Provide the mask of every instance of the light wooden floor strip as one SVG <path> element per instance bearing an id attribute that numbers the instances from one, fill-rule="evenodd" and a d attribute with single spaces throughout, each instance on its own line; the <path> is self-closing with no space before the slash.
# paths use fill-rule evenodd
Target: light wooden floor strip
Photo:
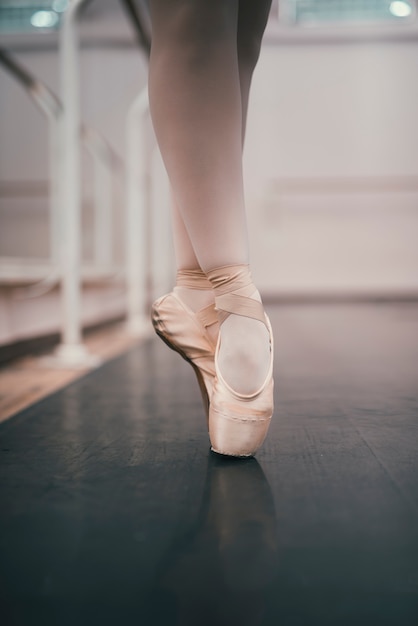
<path id="1" fill-rule="evenodd" d="M 85 375 L 90 369 L 55 369 L 45 365 L 45 356 L 29 355 L 14 361 L 0 369 L 0 422 L 1 422 L 46 396 L 65 386 L 72 381 Z M 139 342 L 142 338 L 135 338 L 127 332 L 124 323 L 110 325 L 93 332 L 89 332 L 85 339 L 85 344 L 91 354 L 100 357 L 104 362 L 121 354 Z"/>

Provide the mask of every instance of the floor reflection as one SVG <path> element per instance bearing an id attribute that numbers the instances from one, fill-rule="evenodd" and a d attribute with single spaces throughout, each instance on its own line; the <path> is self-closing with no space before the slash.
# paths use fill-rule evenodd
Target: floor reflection
<path id="1" fill-rule="evenodd" d="M 261 467 L 255 459 L 240 461 L 224 458 L 211 453 L 208 459 L 207 476 L 200 512 L 196 523 L 192 530 L 172 545 L 161 562 L 152 596 L 152 600 L 155 623 L 187 625 L 238 624 L 256 626 L 262 624 L 268 588 L 273 576 L 277 548 L 276 525 L 273 497 L 269 485 Z"/>

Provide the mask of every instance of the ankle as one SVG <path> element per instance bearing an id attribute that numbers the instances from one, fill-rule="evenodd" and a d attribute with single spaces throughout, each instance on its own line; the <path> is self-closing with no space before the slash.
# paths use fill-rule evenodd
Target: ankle
<path id="1" fill-rule="evenodd" d="M 260 295 L 253 282 L 250 271 L 249 266 L 245 264 L 239 264 L 216 268 L 207 272 L 207 276 L 213 287 L 214 291 L 216 308 L 218 309 L 220 323 L 222 324 L 230 314 L 236 314 L 258 320 L 265 324 L 265 315 Z"/>
<path id="2" fill-rule="evenodd" d="M 221 266 L 207 271 L 206 273 L 207 279 L 210 283 L 214 291 L 216 297 L 239 290 L 243 288 L 248 288 L 251 284 L 254 290 L 256 289 L 253 284 L 249 266 L 248 264 L 230 264 L 232 265 Z"/>
<path id="3" fill-rule="evenodd" d="M 194 268 L 192 269 L 178 269 L 176 276 L 176 287 L 183 287 L 188 289 L 197 290 L 202 290 L 204 291 L 212 289 L 212 286 L 206 275 L 201 268 Z"/>
<path id="4" fill-rule="evenodd" d="M 182 269 L 177 271 L 176 281 L 176 285 L 173 290 L 182 301 L 185 304 L 195 312 L 213 303 L 214 297 L 212 287 L 203 271 L 199 268 L 193 269 Z"/>
<path id="5" fill-rule="evenodd" d="M 211 304 L 214 304 L 214 297 L 212 288 L 205 290 L 200 289 L 198 290 L 191 288 L 180 286 L 175 286 L 173 291 L 180 299 L 188 307 L 195 313 Z"/>

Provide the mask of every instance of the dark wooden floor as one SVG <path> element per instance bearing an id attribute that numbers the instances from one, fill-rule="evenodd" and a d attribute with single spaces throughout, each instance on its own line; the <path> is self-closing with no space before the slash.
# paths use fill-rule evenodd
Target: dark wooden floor
<path id="1" fill-rule="evenodd" d="M 254 461 L 225 460 L 210 453 L 200 398 L 192 369 L 156 338 L 79 380 L 0 425 L 1 472 L 0 515 L 0 619 L 3 626 L 208 625 L 337 626 L 352 625 L 418 625 L 418 304 L 411 304 L 281 306 L 270 308 L 276 342 L 276 410 L 269 437 Z"/>

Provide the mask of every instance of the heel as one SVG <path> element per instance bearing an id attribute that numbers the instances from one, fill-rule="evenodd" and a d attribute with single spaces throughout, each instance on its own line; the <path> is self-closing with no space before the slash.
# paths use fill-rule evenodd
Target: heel
<path id="1" fill-rule="evenodd" d="M 173 343 L 158 329 L 154 327 L 156 333 L 165 344 L 171 349 L 176 352 L 187 362 L 191 365 L 195 373 L 199 387 L 206 416 L 207 424 L 209 424 L 209 417 L 210 395 L 212 387 L 212 377 L 207 375 L 206 378 L 197 364 L 195 364 L 179 346 Z"/>
<path id="2" fill-rule="evenodd" d="M 192 366 L 197 378 L 202 398 L 207 420 L 209 419 L 209 405 L 214 377 L 214 348 L 207 328 L 213 324 L 218 323 L 214 305 L 209 306 L 195 313 L 190 309 L 172 292 L 158 299 L 152 306 L 151 317 L 155 332 L 167 346 L 176 352 Z"/>

